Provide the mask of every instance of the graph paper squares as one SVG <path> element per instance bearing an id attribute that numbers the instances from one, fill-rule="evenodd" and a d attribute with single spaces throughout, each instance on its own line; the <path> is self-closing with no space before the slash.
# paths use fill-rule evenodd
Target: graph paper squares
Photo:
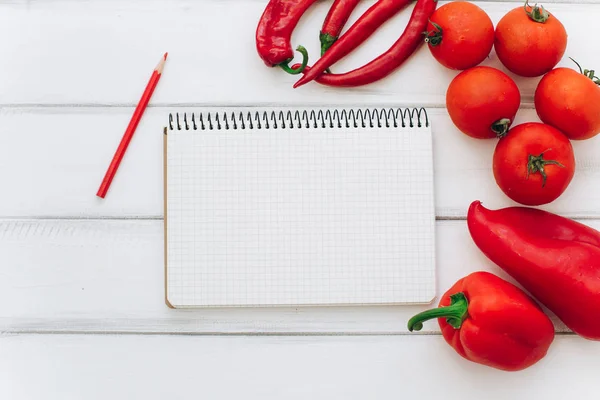
<path id="1" fill-rule="evenodd" d="M 430 128 L 403 128 L 399 128 L 215 130 L 211 131 L 173 130 L 168 132 L 166 155 L 167 169 L 166 202 L 167 299 L 175 307 L 309 305 L 382 304 L 426 303 L 435 296 L 435 216 L 433 198 L 432 140 Z"/>

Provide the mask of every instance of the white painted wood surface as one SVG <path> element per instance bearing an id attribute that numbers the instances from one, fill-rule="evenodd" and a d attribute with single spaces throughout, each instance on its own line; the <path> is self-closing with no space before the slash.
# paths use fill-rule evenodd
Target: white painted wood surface
<path id="1" fill-rule="evenodd" d="M 163 214 L 162 129 L 168 122 L 168 115 L 182 108 L 150 108 L 141 122 L 107 196 L 104 200 L 96 198 L 95 194 L 131 115 L 132 108 L 53 108 L 11 108 L 0 110 L 0 120 L 5 132 L 20 133 L 0 135 L 0 179 L 8 196 L 0 197 L 0 217 L 119 218 L 161 218 Z M 436 210 L 438 217 L 464 217 L 470 203 L 477 198 L 493 209 L 516 204 L 503 194 L 495 182 L 492 171 L 492 157 L 496 141 L 472 139 L 462 134 L 453 126 L 445 108 L 432 108 L 427 110 L 431 120 L 434 139 L 434 155 Z M 591 190 L 590 185 L 600 180 L 600 135 L 592 139 L 573 143 L 577 163 L 576 174 L 566 192 L 556 201 L 541 208 L 573 217 L 600 217 L 600 190 Z M 523 109 L 514 124 L 538 119 L 533 109 Z M 21 153 L 14 148 L 28 149 Z"/>
<path id="2" fill-rule="evenodd" d="M 0 17 L 0 37 L 12 39 L 0 41 L 0 54 L 11 56 L 0 58 L 0 104 L 136 104 L 150 72 L 164 51 L 170 52 L 165 72 L 151 102 L 155 105 L 190 103 L 207 105 L 306 104 L 387 104 L 405 103 L 430 106 L 443 104 L 446 86 L 456 73 L 437 64 L 424 46 L 401 68 L 386 79 L 367 86 L 346 90 L 312 84 L 293 90 L 292 85 L 299 78 L 265 66 L 256 53 L 254 37 L 257 23 L 266 3 L 262 0 L 146 1 L 83 1 L 57 0 L 53 1 L 21 1 L 4 3 Z M 600 4 L 552 4 L 546 7 L 567 26 L 569 38 L 566 54 L 592 69 L 600 64 L 600 54 L 589 50 L 589 30 L 579 27 L 593 27 L 600 12 Z M 398 37 L 406 25 L 411 11 L 408 7 L 385 24 L 365 43 L 331 69 L 342 72 L 363 64 L 386 50 Z M 318 33 L 330 1 L 321 1 L 305 13 L 292 37 L 294 46 L 303 44 L 315 60 L 319 52 Z M 510 8 L 523 6 L 520 2 L 474 2 L 486 10 L 495 24 Z M 523 93 L 524 103 L 531 103 L 533 90 L 539 79 L 519 79 L 515 77 Z M 356 20 L 375 0 L 363 0 L 355 10 L 347 26 Z M 501 67 L 493 52 L 484 64 Z M 560 65 L 575 66 L 566 56 Z"/>
<path id="3" fill-rule="evenodd" d="M 260 337 L 124 336 L 20 335 L 0 337 L 0 374 L 4 380 L 0 386 L 0 398 L 13 400 L 58 398 L 62 400 L 129 399 L 136 398 L 148 400 L 181 399 L 258 399 L 320 400 L 397 399 L 412 398 L 457 400 L 470 399 L 502 400 L 549 399 L 593 399 L 599 388 L 597 372 L 600 367 L 600 349 L 597 344 L 570 336 L 558 337 L 545 358 L 529 369 L 516 373 L 507 373 L 468 362 L 455 355 L 440 336 L 421 336 L 417 338 L 381 336 L 371 337 Z"/>
<path id="4" fill-rule="evenodd" d="M 10 261 L 3 266 L 3 278 L 0 282 L 0 331 L 15 333 L 40 332 L 72 332 L 215 333 L 356 334 L 407 334 L 406 324 L 411 316 L 430 306 L 306 307 L 186 310 L 170 310 L 164 303 L 162 221 L 74 221 L 6 220 L 0 223 L 0 254 Z M 438 221 L 436 229 L 437 256 L 439 260 L 437 285 L 441 294 L 458 279 L 475 270 L 491 271 L 516 283 L 483 256 L 472 242 L 464 221 Z M 426 323 L 422 333 L 439 332 L 437 322 Z M 600 221 L 593 221 L 593 227 L 600 229 Z M 564 326 L 557 322 L 557 329 L 564 331 Z"/>
<path id="5" fill-rule="evenodd" d="M 162 159 L 161 131 L 170 112 L 193 106 L 427 106 L 434 129 L 439 296 L 458 278 L 481 268 L 511 279 L 481 255 L 468 236 L 464 218 L 469 203 L 478 198 L 491 208 L 513 205 L 496 187 L 491 171 L 491 156 L 495 142 L 468 139 L 453 127 L 444 108 L 444 91 L 455 73 L 438 66 L 424 47 L 402 68 L 383 81 L 362 88 L 338 89 L 312 84 L 295 90 L 291 87 L 297 78 L 264 66 L 254 51 L 254 29 L 267 0 L 158 0 L 142 1 L 2 0 L 0 8 L 0 136 L 0 286 L 0 399 L 149 398 L 393 398 L 417 396 L 470 399 L 587 398 L 598 390 L 599 345 L 573 336 L 555 319 L 558 336 L 544 362 L 521 373 L 509 375 L 461 360 L 443 341 L 434 322 L 426 324 L 423 333 L 407 333 L 406 319 L 429 306 L 183 310 L 169 310 L 163 302 Z M 574 144 L 577 160 L 576 176 L 565 195 L 543 208 L 576 218 L 600 230 L 599 138 Z M 600 68 L 600 54 L 589 49 L 600 5 L 597 0 L 551 0 L 542 3 L 564 23 L 570 36 L 563 66 L 573 66 L 566 56 L 572 56 L 588 68 Z M 106 200 L 96 199 L 95 192 L 150 73 L 161 53 L 170 52 L 165 72 Z M 397 38 L 411 13 L 407 9 L 381 28 L 366 44 L 335 66 L 336 72 L 353 68 L 383 51 Z M 330 2 L 323 0 L 309 11 L 293 35 L 294 44 L 304 44 L 316 59 L 319 28 Z M 538 79 L 515 78 L 524 99 L 516 123 L 537 120 L 531 99 Z M 495 24 L 508 9 L 522 6 L 522 2 L 475 2 L 487 11 Z M 365 0 L 358 6 L 349 24 L 374 2 Z M 493 52 L 485 64 L 502 68 Z"/>

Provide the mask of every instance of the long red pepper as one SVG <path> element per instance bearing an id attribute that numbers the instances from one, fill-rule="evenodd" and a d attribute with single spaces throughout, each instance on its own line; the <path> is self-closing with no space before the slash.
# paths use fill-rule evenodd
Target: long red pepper
<path id="1" fill-rule="evenodd" d="M 270 0 L 265 9 L 259 21 L 256 32 L 256 47 L 259 55 L 266 65 L 270 67 L 279 66 L 287 72 L 291 74 L 296 74 L 301 73 L 304 68 L 289 68 L 288 63 L 293 59 L 294 53 L 291 44 L 291 35 L 299 20 L 307 9 L 318 0 Z M 303 55 L 303 59 L 302 66 L 306 66 L 308 59 L 308 55 L 306 49 L 302 46 L 298 46 L 297 50 Z"/>
<path id="2" fill-rule="evenodd" d="M 495 210 L 485 208 L 480 201 L 474 201 L 469 208 L 467 215 L 467 225 L 473 241 L 486 256 L 516 280 L 519 284 L 557 316 L 569 328 L 575 333 L 590 340 L 600 340 L 600 232 L 588 226 L 570 219 L 540 209 L 518 206 L 513 206 Z"/>
<path id="3" fill-rule="evenodd" d="M 437 6 L 437 0 L 417 0 L 409 21 L 402 35 L 388 50 L 366 65 L 342 74 L 328 74 L 323 72 L 342 57 L 346 55 L 344 39 L 350 35 L 350 31 L 343 35 L 312 68 L 304 68 L 304 75 L 294 86 L 294 89 L 313 80 L 326 85 L 351 87 L 368 84 L 383 78 L 391 73 L 412 55 L 419 45 L 424 43 L 423 33 L 426 29 L 429 18 Z M 397 0 L 392 3 L 403 3 Z"/>
<path id="4" fill-rule="evenodd" d="M 319 75 L 318 71 L 322 73 L 328 69 L 333 64 L 348 54 L 357 47 L 377 30 L 384 22 L 390 19 L 413 0 L 380 0 L 373 5 L 350 27 L 346 33 L 339 38 L 323 56 L 318 61 L 312 69 L 312 73 L 309 71 L 301 80 L 303 84 L 315 78 Z M 298 87 L 297 83 L 294 87 Z"/>
<path id="5" fill-rule="evenodd" d="M 321 55 L 323 55 L 339 37 L 340 33 L 347 22 L 353 11 L 361 0 L 335 0 L 326 16 L 321 29 L 319 37 L 321 45 Z"/>

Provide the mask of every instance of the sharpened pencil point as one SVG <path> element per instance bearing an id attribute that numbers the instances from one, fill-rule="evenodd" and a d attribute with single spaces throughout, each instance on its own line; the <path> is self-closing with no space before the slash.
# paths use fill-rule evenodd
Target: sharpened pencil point
<path id="1" fill-rule="evenodd" d="M 168 53 L 165 53 L 163 57 L 158 64 L 155 69 L 159 74 L 161 74 L 163 70 L 166 60 Z"/>

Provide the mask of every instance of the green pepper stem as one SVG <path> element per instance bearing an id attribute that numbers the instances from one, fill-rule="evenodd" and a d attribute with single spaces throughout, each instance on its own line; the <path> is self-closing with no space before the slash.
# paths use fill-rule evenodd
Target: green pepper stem
<path id="1" fill-rule="evenodd" d="M 288 65 L 291 60 L 289 60 L 278 65 L 284 70 L 284 71 L 290 74 L 294 75 L 302 73 L 308 64 L 308 58 L 309 58 L 307 50 L 302 46 L 298 46 L 297 51 L 298 51 L 302 54 L 303 58 L 302 64 L 299 68 L 295 69 L 292 68 Z"/>
<path id="2" fill-rule="evenodd" d="M 337 41 L 338 37 L 330 35 L 331 34 L 320 32 L 319 39 L 320 39 L 321 47 L 321 56 L 323 56 L 328 49 Z M 325 70 L 326 73 L 331 73 L 330 67 Z"/>
<path id="3" fill-rule="evenodd" d="M 333 36 L 327 33 L 323 33 L 321 32 L 319 36 L 320 41 L 321 45 L 321 56 L 323 56 L 328 49 L 337 41 L 338 37 Z"/>
<path id="4" fill-rule="evenodd" d="M 425 321 L 437 318 L 446 318 L 447 323 L 456 329 L 459 329 L 468 315 L 468 301 L 465 295 L 461 292 L 449 296 L 451 300 L 451 305 L 446 307 L 441 307 L 425 311 L 418 314 L 411 318 L 408 323 L 408 330 L 412 332 L 413 330 L 420 331 L 422 328 Z"/>
<path id="5" fill-rule="evenodd" d="M 547 179 L 547 176 L 545 170 L 545 165 L 556 165 L 562 168 L 565 167 L 561 163 L 555 160 L 544 160 L 543 156 L 545 152 L 552 149 L 549 149 L 536 156 L 530 154 L 528 155 L 527 170 L 527 174 L 526 176 L 528 180 L 529 175 L 535 173 L 539 172 L 542 176 L 542 187 L 544 187 Z"/>
<path id="6" fill-rule="evenodd" d="M 528 0 L 526 0 L 524 6 L 525 12 L 529 17 L 529 18 L 535 22 L 541 23 L 545 23 L 548 19 L 550 15 L 549 14 L 543 7 L 543 6 L 538 7 L 537 4 L 533 6 L 531 11 L 527 11 L 528 4 Z"/>

